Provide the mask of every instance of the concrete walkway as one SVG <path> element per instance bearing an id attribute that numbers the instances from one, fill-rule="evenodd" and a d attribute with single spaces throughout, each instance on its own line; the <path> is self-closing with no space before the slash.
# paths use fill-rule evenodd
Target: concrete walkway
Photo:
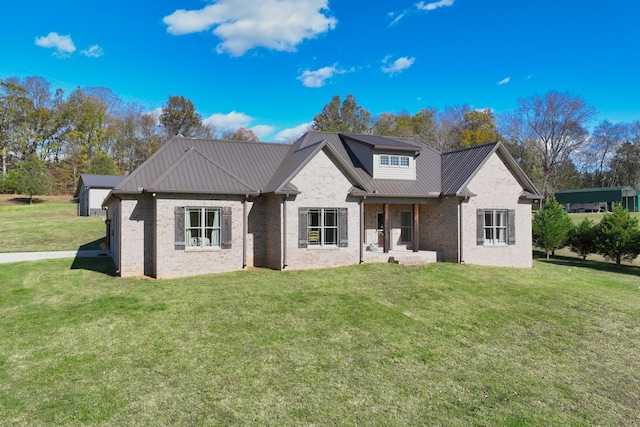
<path id="1" fill-rule="evenodd" d="M 86 257 L 94 257 L 109 256 L 108 251 L 102 250 L 84 250 L 80 251 L 66 251 L 44 252 L 29 252 L 7 253 L 0 253 L 0 264 L 5 263 L 9 263 L 25 261 L 33 261 L 47 259 L 67 258 Z"/>

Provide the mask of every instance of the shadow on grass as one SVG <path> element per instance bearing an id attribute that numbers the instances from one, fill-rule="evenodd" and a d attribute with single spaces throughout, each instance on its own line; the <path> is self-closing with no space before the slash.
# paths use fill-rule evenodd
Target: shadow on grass
<path id="1" fill-rule="evenodd" d="M 70 269 L 73 270 L 85 270 L 103 274 L 110 276 L 115 276 L 115 267 L 111 258 L 107 256 L 99 256 L 95 257 L 75 257 Z"/>
<path id="2" fill-rule="evenodd" d="M 106 237 L 101 238 L 80 246 L 78 250 L 80 251 L 93 250 L 106 250 Z"/>
<path id="3" fill-rule="evenodd" d="M 555 255 L 546 260 L 546 255 L 543 251 L 535 250 L 533 256 L 540 261 L 555 265 L 574 267 L 588 268 L 600 271 L 611 272 L 636 276 L 640 276 L 640 267 L 633 266 L 622 264 L 618 268 L 615 263 L 590 260 L 584 260 L 575 257 L 561 256 Z"/>
<path id="4" fill-rule="evenodd" d="M 76 256 L 71 266 L 71 270 L 75 270 L 79 269 L 97 272 L 107 275 L 114 276 L 116 271 L 112 260 L 106 248 L 106 236 L 80 246 L 78 250 L 81 251 L 93 251 L 97 252 L 97 256 Z"/>
<path id="5" fill-rule="evenodd" d="M 38 204 L 43 203 L 46 201 L 43 199 L 39 199 L 41 198 L 34 197 L 31 199 L 28 197 L 16 197 L 9 200 L 9 201 L 16 204 L 27 204 L 25 205 L 34 204 Z"/>

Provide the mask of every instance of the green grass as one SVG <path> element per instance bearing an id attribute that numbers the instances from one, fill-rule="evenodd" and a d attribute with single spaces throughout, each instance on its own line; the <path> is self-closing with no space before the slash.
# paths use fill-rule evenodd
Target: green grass
<path id="1" fill-rule="evenodd" d="M 105 230 L 104 217 L 77 217 L 77 205 L 70 196 L 44 197 L 35 198 L 35 203 L 30 204 L 24 199 L 14 196 L 1 195 L 0 201 L 0 253 L 13 252 L 53 251 L 85 249 L 100 249 L 100 244 L 104 242 Z"/>
<path id="2" fill-rule="evenodd" d="M 640 269 L 566 259 L 535 261 L 532 269 L 495 268 L 441 263 L 419 268 L 387 264 L 369 264 L 337 269 L 291 272 L 256 270 L 175 280 L 154 281 L 111 277 L 108 259 L 0 264 L 0 418 L 5 425 L 419 425 L 437 426 L 640 425 Z"/>

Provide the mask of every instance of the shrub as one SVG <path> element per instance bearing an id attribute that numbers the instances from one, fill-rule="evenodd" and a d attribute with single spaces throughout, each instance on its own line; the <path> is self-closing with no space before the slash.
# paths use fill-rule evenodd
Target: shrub
<path id="1" fill-rule="evenodd" d="M 628 211 L 617 203 L 611 213 L 605 213 L 601 221 L 595 228 L 595 242 L 598 253 L 609 259 L 614 260 L 619 268 L 622 259 L 632 260 L 640 254 L 640 230 L 638 224 L 638 219 L 631 216 Z"/>
<path id="2" fill-rule="evenodd" d="M 571 230 L 568 237 L 569 249 L 581 256 L 585 260 L 588 255 L 596 252 L 595 239 L 595 229 L 593 221 L 585 217 L 578 225 Z"/>

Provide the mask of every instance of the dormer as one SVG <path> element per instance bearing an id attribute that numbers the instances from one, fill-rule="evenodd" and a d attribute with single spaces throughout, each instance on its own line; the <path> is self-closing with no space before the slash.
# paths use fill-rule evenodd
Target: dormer
<path id="1" fill-rule="evenodd" d="M 373 179 L 389 179 L 412 180 L 416 180 L 416 161 L 414 153 L 387 151 L 382 151 L 373 153 Z"/>
<path id="2" fill-rule="evenodd" d="M 359 164 L 373 179 L 388 180 L 416 180 L 416 159 L 420 153 L 421 147 L 413 144 L 402 138 L 395 138 L 370 135 L 362 135 L 340 134 L 340 136 L 347 147 L 351 156 L 355 158 L 354 164 Z"/>

